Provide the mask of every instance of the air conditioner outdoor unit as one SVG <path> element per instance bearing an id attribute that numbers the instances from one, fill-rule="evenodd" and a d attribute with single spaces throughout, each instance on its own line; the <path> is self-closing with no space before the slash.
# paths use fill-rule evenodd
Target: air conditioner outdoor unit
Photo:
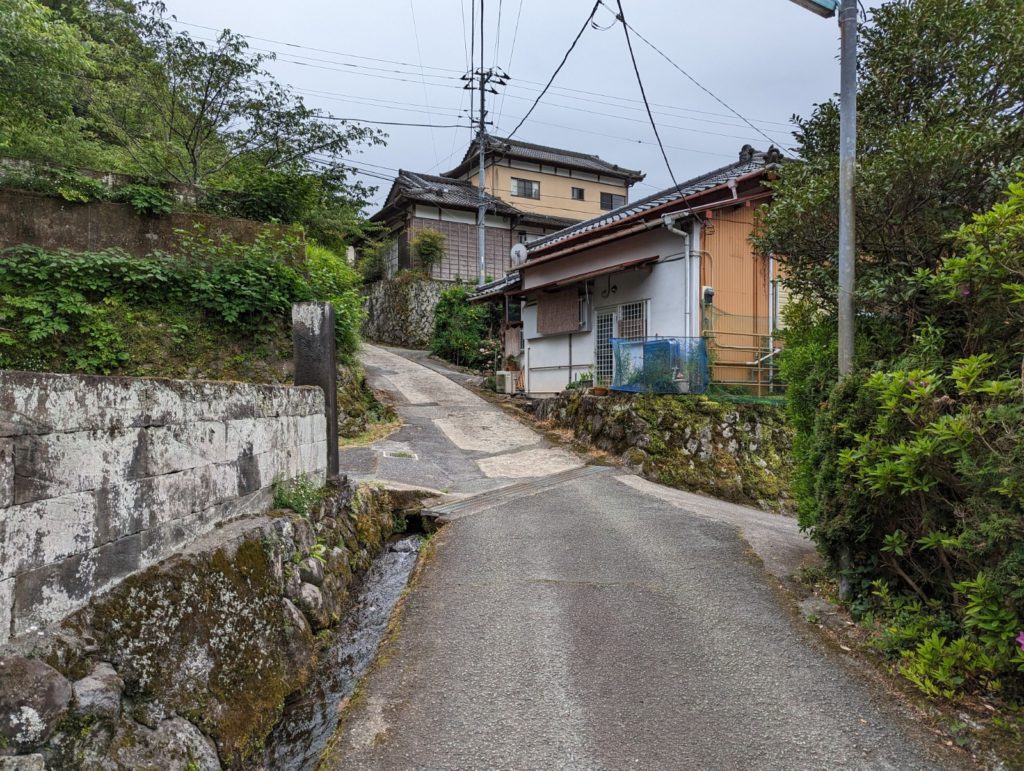
<path id="1" fill-rule="evenodd" d="M 511 395 L 515 394 L 516 373 L 511 371 L 498 371 L 495 373 L 496 383 L 496 393 Z"/>

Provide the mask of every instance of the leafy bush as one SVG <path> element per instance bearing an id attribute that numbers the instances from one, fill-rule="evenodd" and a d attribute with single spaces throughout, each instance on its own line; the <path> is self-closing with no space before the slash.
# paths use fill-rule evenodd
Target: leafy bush
<path id="1" fill-rule="evenodd" d="M 395 247 L 394 241 L 389 239 L 377 241 L 370 241 L 364 244 L 360 251 L 357 267 L 363 278 L 364 282 L 371 283 L 385 278 L 387 274 L 385 262 L 386 255 Z"/>
<path id="2" fill-rule="evenodd" d="M 191 233 L 181 233 L 179 249 L 188 262 L 187 277 L 191 301 L 226 324 L 256 331 L 283 313 L 289 312 L 292 302 L 311 300 L 310 286 L 300 270 L 302 246 L 297 233 L 291 230 L 279 235 L 271 229 L 262 230 L 252 245 L 242 244 L 226 237 L 211 239 L 198 227 Z"/>
<path id="3" fill-rule="evenodd" d="M 418 262 L 421 270 L 427 275 L 431 275 L 433 267 L 444 259 L 446 252 L 446 239 L 444 235 L 436 230 L 428 229 L 419 232 L 410 242 L 410 247 Z"/>
<path id="4" fill-rule="evenodd" d="M 175 205 L 175 197 L 169 192 L 161 188 L 142 184 L 129 184 L 117 189 L 115 196 L 116 200 L 129 203 L 138 214 L 161 215 L 172 213 Z"/>
<path id="5" fill-rule="evenodd" d="M 882 611 L 902 618 L 894 626 L 914 629 L 906 635 L 904 673 L 927 694 L 948 696 L 962 688 L 986 688 L 1024 697 L 1023 659 L 1015 639 L 1024 627 L 1024 391 L 1020 370 L 1024 338 L 1024 184 L 1014 184 L 1006 199 L 956 233 L 957 251 L 932 272 L 922 271 L 914 278 L 935 313 L 920 323 L 912 342 L 899 359 L 842 380 L 818 407 L 812 428 L 801 422 L 801 521 L 835 565 L 848 555 L 855 597 L 878 596 L 878 582 L 912 599 L 913 605 L 882 602 Z M 821 351 L 810 345 L 789 355 L 799 363 Z"/>
<path id="6" fill-rule="evenodd" d="M 470 304 L 467 299 L 472 290 L 465 285 L 457 284 L 442 291 L 435 313 L 434 329 L 430 344 L 431 352 L 457 365 L 480 369 L 491 366 L 499 346 L 495 338 L 497 325 L 497 311 L 489 304 Z"/>
<path id="7" fill-rule="evenodd" d="M 200 232 L 181 235 L 181 258 L 158 254 L 139 259 L 114 250 L 96 253 L 53 253 L 32 247 L 20 247 L 0 252 L 0 368 L 69 370 L 102 373 L 117 371 L 128 362 L 123 319 L 140 309 L 188 307 L 194 315 L 234 336 L 259 335 L 289 316 L 292 302 L 311 299 L 311 285 L 294 254 L 299 245 L 292 236 L 263 232 L 252 246 L 225 239 L 211 240 Z"/>
<path id="8" fill-rule="evenodd" d="M 362 277 L 345 259 L 326 248 L 310 242 L 306 248 L 306 267 L 309 277 L 310 289 L 313 299 L 332 302 L 335 310 L 337 347 L 339 358 L 348 359 L 358 350 L 360 343 L 360 331 L 366 314 L 359 289 L 362 283 Z"/>

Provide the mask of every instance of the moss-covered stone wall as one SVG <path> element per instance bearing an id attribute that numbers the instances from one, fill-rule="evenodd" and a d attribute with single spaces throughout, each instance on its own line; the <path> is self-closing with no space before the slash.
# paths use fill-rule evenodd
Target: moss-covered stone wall
<path id="1" fill-rule="evenodd" d="M 0 735 L 0 755 L 40 753 L 51 768 L 196 769 L 258 767 L 263 743 L 279 718 L 286 699 L 302 689 L 317 661 L 319 633 L 337 624 L 350 605 L 353 583 L 381 549 L 397 522 L 390 495 L 374 487 L 339 484 L 305 516 L 287 510 L 229 523 L 174 557 L 129 578 L 82 609 L 46 637 L 22 642 L 0 666 L 0 693 L 18 694 L 15 676 L 32 677 L 35 692 L 49 695 L 43 702 L 22 688 L 23 698 L 0 699 L 0 725 L 7 725 L 12 717 L 27 724 Z"/>
<path id="2" fill-rule="evenodd" d="M 791 433 L 781 408 L 768 405 L 722 403 L 694 396 L 628 395 L 598 396 L 579 391 L 568 391 L 556 397 L 533 403 L 534 417 L 572 431 L 575 439 L 616 455 L 647 478 L 663 484 L 769 510 L 788 512 L 791 504 L 789 492 Z"/>

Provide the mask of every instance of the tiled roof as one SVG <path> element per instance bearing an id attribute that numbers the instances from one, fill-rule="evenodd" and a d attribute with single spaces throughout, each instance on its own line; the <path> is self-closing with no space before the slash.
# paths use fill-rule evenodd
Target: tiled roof
<path id="1" fill-rule="evenodd" d="M 544 227 L 563 228 L 573 225 L 579 222 L 581 218 L 569 218 L 532 212 L 524 210 L 520 210 L 520 222 L 526 224 L 536 225 Z"/>
<path id="2" fill-rule="evenodd" d="M 439 207 L 476 210 L 479 204 L 478 189 L 468 181 L 407 171 L 399 170 L 384 208 L 373 217 L 378 217 L 400 198 L 410 201 Z M 485 194 L 489 207 L 489 211 L 501 214 L 514 215 L 518 213 L 515 208 L 493 196 Z"/>
<path id="3" fill-rule="evenodd" d="M 635 182 L 642 180 L 646 176 L 643 172 L 623 168 L 603 160 L 598 156 L 520 141 L 488 136 L 488 152 L 507 157 L 548 165 L 587 171 L 592 173 L 623 177 Z M 471 170 L 478 156 L 478 145 L 475 139 L 470 145 L 462 161 L 458 167 L 447 173 L 448 176 L 459 176 Z"/>
<path id="4" fill-rule="evenodd" d="M 591 219 L 586 220 L 530 242 L 527 249 L 532 253 L 580 234 L 596 230 L 649 210 L 679 201 L 763 169 L 770 165 L 778 163 L 781 157 L 778 151 L 772 148 L 765 152 L 745 146 L 741 152 L 739 161 L 715 170 L 639 200 L 635 201 Z"/>
<path id="5" fill-rule="evenodd" d="M 518 288 L 520 281 L 520 273 L 514 270 L 507 273 L 504 277 L 484 284 L 477 287 L 475 291 L 468 297 L 469 301 L 476 301 L 486 299 L 504 294 L 507 291 Z"/>

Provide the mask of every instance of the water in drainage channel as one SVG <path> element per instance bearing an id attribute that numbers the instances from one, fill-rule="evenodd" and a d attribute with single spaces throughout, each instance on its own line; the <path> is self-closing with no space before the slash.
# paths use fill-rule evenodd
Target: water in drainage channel
<path id="1" fill-rule="evenodd" d="M 282 718 L 268 739 L 264 762 L 265 769 L 286 769 L 290 771 L 312 771 L 337 726 L 341 702 L 352 694 L 357 683 L 372 661 L 386 630 L 391 613 L 408 582 L 416 561 L 421 542 L 420 536 L 410 536 L 391 543 L 383 554 L 376 559 L 367 573 L 355 605 L 332 635 L 333 641 L 322 654 L 317 668 L 301 697 L 286 704 Z"/>

